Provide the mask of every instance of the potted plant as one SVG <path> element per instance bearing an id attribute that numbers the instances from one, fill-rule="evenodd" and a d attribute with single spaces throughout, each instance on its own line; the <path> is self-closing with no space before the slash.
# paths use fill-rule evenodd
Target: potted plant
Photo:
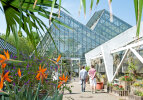
<path id="1" fill-rule="evenodd" d="M 95 74 L 97 82 L 96 87 L 97 90 L 99 90 L 103 89 L 103 82 L 101 82 L 101 74 L 97 72 L 96 71 L 96 76 Z"/>
<path id="2" fill-rule="evenodd" d="M 107 90 L 108 94 L 109 92 L 112 93 L 113 84 L 111 83 L 107 83 Z"/>

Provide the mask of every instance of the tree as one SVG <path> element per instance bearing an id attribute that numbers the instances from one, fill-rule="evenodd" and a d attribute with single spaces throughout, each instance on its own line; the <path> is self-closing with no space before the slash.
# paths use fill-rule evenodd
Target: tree
<path id="1" fill-rule="evenodd" d="M 63 25 L 66 26 L 66 25 L 62 23 L 55 19 L 55 17 L 58 17 L 58 14 L 54 13 L 53 14 L 53 9 L 59 9 L 59 12 L 62 7 L 61 6 L 61 0 L 60 0 L 59 4 L 57 4 L 57 0 L 22 0 L 0 0 L 0 2 L 2 5 L 1 7 L 0 5 L 0 10 L 2 11 L 5 16 L 5 20 L 7 25 L 6 32 L 6 40 L 9 36 L 11 32 L 12 33 L 14 37 L 17 49 L 18 50 L 19 50 L 18 47 L 19 39 L 18 32 L 22 32 L 20 31 L 22 30 L 26 33 L 30 40 L 36 52 L 37 52 L 36 48 L 36 44 L 34 39 L 34 35 L 32 31 L 32 29 L 36 29 L 39 35 L 41 30 L 45 33 L 49 34 L 49 37 L 52 38 L 53 42 L 55 42 L 54 41 L 48 27 L 39 17 L 39 16 L 44 17 L 48 19 L 50 19 L 49 22 L 54 24 L 55 25 L 54 23 L 58 23 Z M 49 11 L 49 8 L 51 8 L 51 11 Z M 18 26 L 20 27 L 17 27 Z"/>
<path id="2" fill-rule="evenodd" d="M 19 42 L 18 47 L 19 45 L 19 51 L 25 55 L 26 56 L 28 56 L 33 52 L 34 48 L 32 45 L 33 44 L 29 41 L 31 40 L 26 39 L 28 38 L 23 36 L 21 37 L 19 37 Z M 16 45 L 14 37 L 11 35 L 10 35 L 7 41 L 9 43 L 15 47 L 16 47 Z M 1 38 L 5 39 L 5 35 L 4 34 L 0 36 Z"/>

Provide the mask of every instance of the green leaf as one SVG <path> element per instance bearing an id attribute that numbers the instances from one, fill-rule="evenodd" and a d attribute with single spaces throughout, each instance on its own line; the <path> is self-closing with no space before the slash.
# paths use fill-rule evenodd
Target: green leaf
<path id="1" fill-rule="evenodd" d="M 60 13 L 61 7 L 61 0 L 59 0 L 59 16 L 57 17 L 60 17 Z"/>
<path id="2" fill-rule="evenodd" d="M 99 4 L 99 0 L 97 0 L 96 3 L 97 6 Z"/>
<path id="3" fill-rule="evenodd" d="M 134 6 L 135 10 L 136 22 L 137 24 L 138 16 L 138 0 L 134 0 Z"/>
<path id="4" fill-rule="evenodd" d="M 49 20 L 53 19 L 52 18 L 53 9 L 55 5 L 56 0 L 53 0 L 52 3 L 50 16 Z"/>
<path id="5" fill-rule="evenodd" d="M 57 99 L 58 100 L 63 100 L 63 94 L 60 94 Z"/>
<path id="6" fill-rule="evenodd" d="M 86 0 L 82 0 L 82 2 L 84 10 L 84 15 L 86 15 Z"/>
<path id="7" fill-rule="evenodd" d="M 13 33 L 15 40 L 17 50 L 17 54 L 19 57 L 19 49 L 18 45 L 19 41 L 17 29 L 16 25 L 12 25 L 12 28 L 11 29 Z"/>
<path id="8" fill-rule="evenodd" d="M 69 29 L 73 30 L 71 27 L 65 24 L 58 20 L 54 19 L 53 18 L 53 22 L 59 23 L 58 24 L 63 26 Z"/>
<path id="9" fill-rule="evenodd" d="M 80 4 L 79 13 L 79 16 L 81 11 L 82 5 L 82 0 L 80 0 Z"/>
<path id="10" fill-rule="evenodd" d="M 39 91 L 41 84 L 41 79 L 43 78 L 40 78 L 39 84 L 35 95 L 34 98 L 34 100 L 36 100 L 36 98 L 38 98 Z"/>
<path id="11" fill-rule="evenodd" d="M 9 94 L 3 91 L 0 91 L 0 95 L 7 96 L 9 96 Z"/>
<path id="12" fill-rule="evenodd" d="M 94 1 L 95 0 L 91 0 L 90 9 L 91 11 L 93 6 Z"/>
<path id="13" fill-rule="evenodd" d="M 48 33 L 50 37 L 53 42 L 54 46 L 55 46 L 56 50 L 58 50 L 54 40 L 52 36 L 50 31 L 48 29 L 47 32 Z"/>
<path id="14" fill-rule="evenodd" d="M 139 7 L 138 11 L 139 9 L 138 13 L 137 18 L 138 16 L 137 20 L 138 18 L 137 23 L 137 29 L 136 36 L 140 37 L 139 36 L 140 29 L 141 19 L 143 6 L 143 0 L 139 0 L 139 6 L 137 7 Z"/>

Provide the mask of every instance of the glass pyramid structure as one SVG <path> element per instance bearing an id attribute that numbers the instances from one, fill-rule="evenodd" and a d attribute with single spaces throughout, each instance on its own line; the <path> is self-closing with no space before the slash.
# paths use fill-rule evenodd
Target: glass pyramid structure
<path id="1" fill-rule="evenodd" d="M 54 24 L 52 26 L 51 24 L 50 31 L 51 29 L 53 39 L 55 42 L 55 44 L 54 46 L 54 44 L 47 33 L 42 40 L 42 41 L 37 47 L 38 52 L 43 56 L 48 56 L 48 55 L 51 51 L 55 57 L 57 57 L 59 53 L 66 59 L 71 58 L 80 58 L 81 65 L 85 63 L 85 59 L 84 54 L 89 51 L 93 49 L 107 41 L 126 30 L 132 26 L 125 22 L 115 16 L 113 16 L 113 22 L 110 22 L 110 16 L 109 12 L 105 10 L 100 10 L 102 11 L 95 12 L 93 16 L 91 18 L 86 25 L 84 25 L 79 22 L 78 21 L 67 14 L 61 11 L 61 17 L 56 19 L 63 23 L 71 27 L 72 29 L 72 30 L 61 25 L 57 24 L 56 23 L 56 28 Z M 55 49 L 55 45 L 57 47 L 58 51 Z"/>

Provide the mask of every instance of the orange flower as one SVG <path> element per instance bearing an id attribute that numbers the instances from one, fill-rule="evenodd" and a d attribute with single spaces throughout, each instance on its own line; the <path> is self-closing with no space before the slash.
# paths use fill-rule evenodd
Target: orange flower
<path id="1" fill-rule="evenodd" d="M 41 76 L 42 80 L 45 78 L 47 78 L 47 74 L 46 76 L 45 72 L 47 69 L 46 67 L 45 70 L 43 65 L 42 69 L 40 64 L 38 73 L 36 77 L 37 81 L 38 79 L 39 81 Z"/>
<path id="2" fill-rule="evenodd" d="M 0 60 L 1 58 L 0 63 L 6 62 L 5 61 L 5 60 L 9 60 L 10 58 L 8 51 L 8 49 L 6 53 L 4 49 L 4 52 L 5 56 L 0 54 Z"/>
<path id="3" fill-rule="evenodd" d="M 64 73 L 62 77 L 59 77 L 60 81 L 59 83 L 58 81 L 59 84 L 57 88 L 59 89 L 63 83 L 67 82 L 68 78 L 67 76 L 65 77 Z"/>
<path id="4" fill-rule="evenodd" d="M 61 55 L 59 55 L 56 62 L 59 62 L 60 58 L 61 60 Z"/>
<path id="5" fill-rule="evenodd" d="M 4 53 L 6 57 L 6 59 L 10 59 L 10 58 L 9 54 L 8 49 L 6 53 L 4 49 Z"/>
<path id="6" fill-rule="evenodd" d="M 18 72 L 18 76 L 21 77 L 21 72 L 19 67 Z"/>
<path id="7" fill-rule="evenodd" d="M 6 66 L 6 63 L 2 63 L 2 66 L 1 66 L 3 70 Z"/>
<path id="8" fill-rule="evenodd" d="M 59 89 L 63 83 L 61 81 L 57 83 L 59 83 L 59 84 L 57 88 Z"/>
<path id="9" fill-rule="evenodd" d="M 11 82 L 12 80 L 11 81 L 10 76 L 7 75 L 11 72 L 8 72 L 3 76 L 4 80 L 8 80 L 6 81 Z"/>
<path id="10" fill-rule="evenodd" d="M 64 73 L 62 77 L 59 77 L 60 80 L 64 82 L 67 82 L 68 79 L 67 76 L 65 77 Z"/>
<path id="11" fill-rule="evenodd" d="M 61 55 L 59 55 L 56 61 L 49 59 L 56 64 L 58 63 L 61 58 Z"/>
<path id="12" fill-rule="evenodd" d="M 1 77 L 0 86 L 0 91 L 3 87 L 3 77 Z"/>

